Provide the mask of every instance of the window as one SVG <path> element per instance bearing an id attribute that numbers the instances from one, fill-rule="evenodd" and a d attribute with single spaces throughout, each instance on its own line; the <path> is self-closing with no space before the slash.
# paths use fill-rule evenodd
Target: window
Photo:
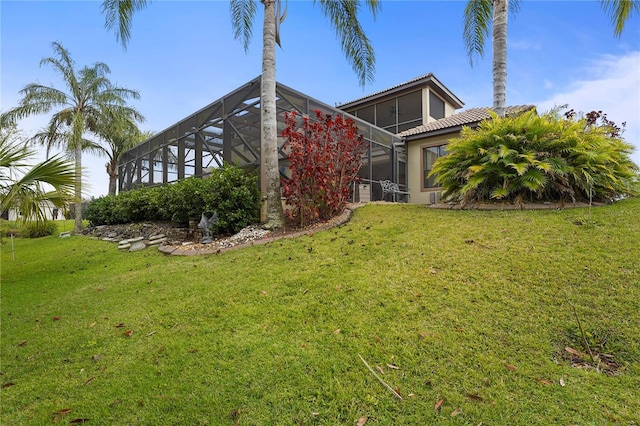
<path id="1" fill-rule="evenodd" d="M 422 119 L 422 101 L 421 92 L 417 91 L 403 96 L 398 97 L 398 122 L 401 123 L 409 121 L 420 120 Z"/>
<path id="2" fill-rule="evenodd" d="M 430 104 L 429 114 L 432 118 L 436 119 L 445 118 L 445 105 L 443 101 L 436 95 L 433 92 L 429 91 L 429 106 Z"/>
<path id="3" fill-rule="evenodd" d="M 397 98 L 398 112 L 398 125 L 397 132 L 401 132 L 408 129 L 416 127 L 422 124 L 422 94 L 420 90 Z"/>
<path id="4" fill-rule="evenodd" d="M 423 148 L 423 189 L 434 188 L 439 186 L 435 181 L 435 176 L 428 177 L 433 167 L 434 162 L 440 157 L 446 154 L 446 145 L 440 145 L 438 146 L 427 147 Z"/>
<path id="5" fill-rule="evenodd" d="M 376 124 L 378 127 L 385 128 L 389 126 L 395 126 L 397 122 L 397 112 L 396 99 L 394 98 L 389 100 L 381 102 L 376 105 Z"/>
<path id="6" fill-rule="evenodd" d="M 359 109 L 355 113 L 356 116 L 372 124 L 375 124 L 375 107 L 376 106 L 372 105 L 367 107 Z"/>

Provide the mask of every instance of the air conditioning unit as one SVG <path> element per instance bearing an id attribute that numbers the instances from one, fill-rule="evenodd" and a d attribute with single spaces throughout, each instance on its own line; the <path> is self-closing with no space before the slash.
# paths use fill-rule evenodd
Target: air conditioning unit
<path id="1" fill-rule="evenodd" d="M 358 187 L 358 198 L 359 202 L 364 203 L 370 202 L 371 201 L 370 190 L 370 184 L 359 184 Z"/>
<path id="2" fill-rule="evenodd" d="M 436 192 L 430 192 L 429 196 L 430 198 L 430 204 L 436 204 L 440 202 L 441 194 L 440 190 Z"/>

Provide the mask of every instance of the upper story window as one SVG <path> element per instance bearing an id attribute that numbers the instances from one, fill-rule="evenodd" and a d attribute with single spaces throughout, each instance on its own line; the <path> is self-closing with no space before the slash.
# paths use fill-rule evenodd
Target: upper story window
<path id="1" fill-rule="evenodd" d="M 356 110 L 355 115 L 360 118 L 393 133 L 398 133 L 403 131 L 423 124 L 422 119 L 422 91 L 416 91 L 411 93 L 390 99 Z"/>
<path id="2" fill-rule="evenodd" d="M 395 126 L 397 123 L 397 107 L 396 98 L 376 104 L 376 122 L 375 124 L 379 127 L 386 129 L 391 126 Z M 392 132 L 396 129 L 390 129 Z"/>
<path id="3" fill-rule="evenodd" d="M 397 130 L 398 133 L 411 128 L 416 127 L 422 124 L 422 94 L 420 90 L 397 98 L 398 111 Z"/>
<path id="4" fill-rule="evenodd" d="M 375 105 L 371 105 L 369 106 L 364 108 L 358 109 L 355 113 L 356 116 L 370 123 L 375 125 Z"/>
<path id="5" fill-rule="evenodd" d="M 429 114 L 432 118 L 436 119 L 445 118 L 445 104 L 443 100 L 442 100 L 436 95 L 431 91 L 429 93 Z"/>

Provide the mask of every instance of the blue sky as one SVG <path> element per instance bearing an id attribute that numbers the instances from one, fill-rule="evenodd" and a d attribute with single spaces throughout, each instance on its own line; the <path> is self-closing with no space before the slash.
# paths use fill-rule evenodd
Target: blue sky
<path id="1" fill-rule="evenodd" d="M 4 111 L 18 104 L 20 89 L 33 81 L 62 88 L 60 80 L 49 68 L 39 68 L 40 59 L 52 55 L 51 43 L 56 40 L 69 50 L 78 67 L 104 61 L 111 69 L 111 80 L 117 84 L 141 92 L 142 99 L 132 103 L 147 117 L 141 128 L 159 132 L 260 74 L 261 66 L 261 14 L 256 18 L 253 41 L 247 54 L 240 43 L 233 39 L 228 1 L 157 1 L 134 16 L 132 38 L 127 50 L 123 50 L 112 32 L 105 30 L 99 1 L 12 1 L 0 0 L 0 109 Z M 382 9 L 375 21 L 365 9 L 361 21 L 376 50 L 376 81 L 362 88 L 343 56 L 334 34 L 320 10 L 312 1 L 289 1 L 289 14 L 282 27 L 282 49 L 277 50 L 277 80 L 282 83 L 331 105 L 346 102 L 431 72 L 465 103 L 465 108 L 492 105 L 491 48 L 487 45 L 485 58 L 470 68 L 462 37 L 463 1 L 382 1 Z M 564 103 L 578 111 L 603 110 L 616 123 L 627 121 L 626 139 L 638 147 L 632 158 L 640 165 L 640 16 L 635 16 L 629 21 L 621 37 L 614 37 L 612 25 L 597 1 L 522 1 L 519 12 L 510 16 L 509 28 L 507 104 L 534 104 L 542 111 Z M 107 177 L 104 167 L 105 159 L 86 156 L 88 195 L 99 196 L 107 193 Z M 22 121 L 20 126 L 27 136 L 46 123 L 46 116 Z"/>

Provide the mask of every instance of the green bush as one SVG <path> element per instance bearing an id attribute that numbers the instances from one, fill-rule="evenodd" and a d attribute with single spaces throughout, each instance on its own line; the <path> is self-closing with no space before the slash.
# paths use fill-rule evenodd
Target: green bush
<path id="1" fill-rule="evenodd" d="M 124 192 L 116 196 L 106 196 L 93 200 L 88 206 L 85 216 L 93 226 L 146 221 L 168 221 L 185 224 L 190 220 L 199 220 L 202 212 L 210 216 L 214 211 L 218 213 L 217 231 L 221 233 L 236 232 L 249 224 L 257 222 L 259 218 L 260 198 L 256 174 L 247 174 L 244 170 L 225 164 L 222 168 L 213 170 L 210 177 L 203 179 L 192 177 L 182 180 L 170 185 L 151 188 L 143 188 Z"/>
<path id="2" fill-rule="evenodd" d="M 208 212 L 217 211 L 218 215 L 217 231 L 221 233 L 234 233 L 250 224 L 258 222 L 260 206 L 260 194 L 257 175 L 248 173 L 241 169 L 225 164 L 222 168 L 213 170 L 211 176 L 205 180 L 205 189 L 203 198 Z"/>
<path id="3" fill-rule="evenodd" d="M 102 196 L 90 202 L 85 211 L 85 217 L 92 226 L 103 225 L 110 225 L 114 224 L 127 223 L 129 219 L 120 207 L 119 196 Z"/>
<path id="4" fill-rule="evenodd" d="M 24 238 L 38 238 L 46 236 L 52 235 L 57 232 L 57 226 L 54 221 L 45 220 L 43 221 L 30 221 L 25 223 L 22 228 L 20 232 L 20 236 Z"/>
<path id="5" fill-rule="evenodd" d="M 119 216 L 126 218 L 126 222 L 138 222 L 145 221 L 162 220 L 162 216 L 157 208 L 155 190 L 159 188 L 141 188 L 136 190 L 124 192 L 119 195 L 117 200 L 118 204 L 118 212 Z"/>
<path id="6" fill-rule="evenodd" d="M 0 218 L 0 235 L 4 237 L 4 236 L 8 236 L 13 234 L 14 236 L 19 234 L 20 222 L 16 221 L 8 221 Z"/>
<path id="7" fill-rule="evenodd" d="M 610 127 L 589 125 L 585 119 L 561 119 L 555 111 L 538 116 L 534 109 L 517 115 L 500 118 L 492 112 L 492 119 L 482 122 L 478 129 L 463 128 L 461 136 L 452 140 L 447 147 L 448 154 L 437 160 L 430 175 L 442 186 L 445 199 L 459 201 L 463 203 L 502 200 L 516 203 L 565 200 L 610 202 L 621 197 L 638 195 L 639 167 L 629 159 L 634 147 L 617 137 L 612 137 Z"/>
<path id="8" fill-rule="evenodd" d="M 203 197 L 203 193 L 206 192 L 207 179 L 203 179 L 194 177 L 189 177 L 166 187 L 167 195 L 166 201 L 168 205 L 168 211 L 170 214 L 169 220 L 178 223 L 186 223 L 190 220 L 199 220 L 202 213 L 207 210 Z"/>

